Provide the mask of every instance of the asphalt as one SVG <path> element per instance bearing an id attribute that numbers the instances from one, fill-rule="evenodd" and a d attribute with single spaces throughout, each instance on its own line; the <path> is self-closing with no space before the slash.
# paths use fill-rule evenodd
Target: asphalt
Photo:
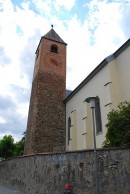
<path id="1" fill-rule="evenodd" d="M 0 187 L 0 194 L 26 194 L 22 192 L 9 187 L 1 186 Z"/>

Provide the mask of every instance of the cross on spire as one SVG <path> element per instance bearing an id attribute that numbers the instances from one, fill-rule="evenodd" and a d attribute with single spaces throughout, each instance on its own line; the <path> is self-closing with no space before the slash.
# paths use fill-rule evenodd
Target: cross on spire
<path id="1" fill-rule="evenodd" d="M 52 30 L 53 28 L 53 24 L 51 24 Z"/>

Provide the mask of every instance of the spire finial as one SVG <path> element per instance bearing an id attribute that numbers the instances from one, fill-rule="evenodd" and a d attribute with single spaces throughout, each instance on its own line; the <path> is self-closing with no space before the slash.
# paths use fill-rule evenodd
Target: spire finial
<path id="1" fill-rule="evenodd" d="M 53 28 L 53 24 L 51 24 L 52 30 Z"/>

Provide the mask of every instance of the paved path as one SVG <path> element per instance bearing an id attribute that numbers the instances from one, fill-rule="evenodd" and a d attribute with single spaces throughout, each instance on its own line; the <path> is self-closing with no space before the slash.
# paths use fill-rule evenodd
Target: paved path
<path id="1" fill-rule="evenodd" d="M 0 194 L 24 194 L 24 193 L 11 188 L 10 187 L 0 186 Z"/>

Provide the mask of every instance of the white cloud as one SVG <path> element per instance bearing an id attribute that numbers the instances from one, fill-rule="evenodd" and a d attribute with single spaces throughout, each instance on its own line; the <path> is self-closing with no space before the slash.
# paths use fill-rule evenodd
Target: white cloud
<path id="1" fill-rule="evenodd" d="M 6 123 L 6 120 L 4 118 L 0 117 L 0 123 L 3 123 L 1 124 Z"/>
<path id="2" fill-rule="evenodd" d="M 5 11 L 13 11 L 14 10 L 13 5 L 10 0 L 1 0 L 0 5 L 1 5 L 1 9 Z"/>
<path id="3" fill-rule="evenodd" d="M 51 14 L 51 8 L 52 0 L 45 0 L 47 1 L 39 0 L 33 0 L 31 1 L 35 4 L 37 11 L 38 11 L 42 14 L 46 14 L 47 15 Z"/>
<path id="4" fill-rule="evenodd" d="M 117 39 L 124 40 L 125 38 L 123 31 L 123 29 L 121 29 L 120 22 L 123 16 L 123 11 L 125 11 L 122 7 L 122 12 L 121 9 L 121 4 L 117 3 L 109 3 L 101 2 L 101 1 L 97 4 L 91 3 L 87 6 L 91 7 L 91 10 L 89 14 L 89 25 L 90 29 L 95 28 L 93 35 L 93 38 L 97 40 L 99 44 L 100 44 L 104 43 L 109 46 L 108 47 L 109 49 L 110 44 L 115 44 L 113 39 Z M 105 45 L 103 44 L 103 45 L 104 47 Z M 96 0 L 95 2 L 97 2 Z"/>
<path id="5" fill-rule="evenodd" d="M 28 114 L 27 116 L 28 112 L 29 103 L 21 103 L 19 104 L 18 104 L 16 113 L 19 115 L 20 115 L 21 118 L 27 118 Z"/>
<path id="6" fill-rule="evenodd" d="M 65 9 L 69 10 L 73 9 L 72 8 L 75 4 L 75 0 L 70 0 L 72 1 L 68 0 L 55 0 L 54 2 L 54 6 L 58 11 L 62 5 L 63 7 L 64 5 Z"/>

